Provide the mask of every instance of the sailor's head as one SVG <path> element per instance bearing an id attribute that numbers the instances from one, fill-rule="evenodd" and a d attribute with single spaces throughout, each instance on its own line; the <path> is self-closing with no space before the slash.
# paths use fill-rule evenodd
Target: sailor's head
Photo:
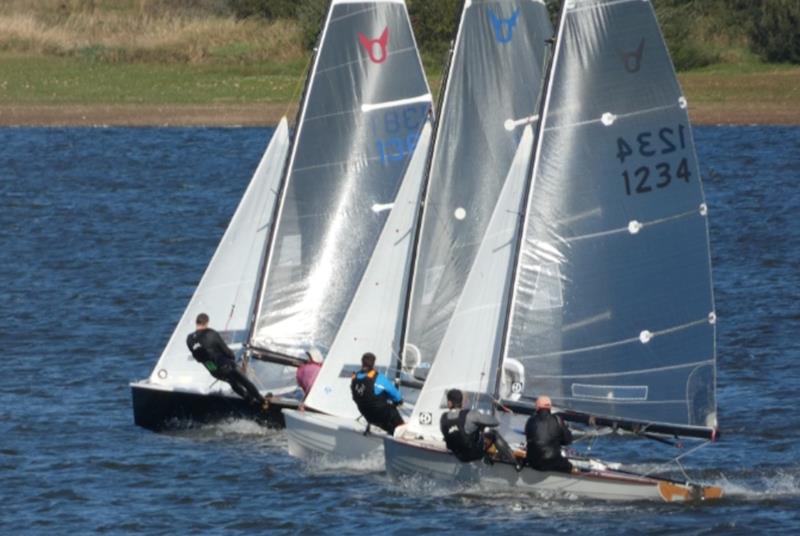
<path id="1" fill-rule="evenodd" d="M 535 409 L 538 411 L 550 411 L 552 407 L 551 399 L 547 395 L 542 395 L 537 398 L 535 405 Z"/>
<path id="2" fill-rule="evenodd" d="M 375 364 L 376 358 L 373 353 L 368 352 L 363 354 L 361 360 L 363 370 L 368 371 L 373 369 Z"/>
<path id="3" fill-rule="evenodd" d="M 323 356 L 320 350 L 316 346 L 311 346 L 305 352 L 308 363 L 309 362 L 320 364 L 323 362 Z"/>
<path id="4" fill-rule="evenodd" d="M 447 392 L 447 404 L 449 409 L 460 409 L 463 404 L 463 393 L 458 389 L 452 389 Z"/>
<path id="5" fill-rule="evenodd" d="M 209 317 L 206 313 L 201 313 L 197 315 L 196 320 L 196 327 L 199 329 L 204 329 L 208 327 L 209 321 Z"/>

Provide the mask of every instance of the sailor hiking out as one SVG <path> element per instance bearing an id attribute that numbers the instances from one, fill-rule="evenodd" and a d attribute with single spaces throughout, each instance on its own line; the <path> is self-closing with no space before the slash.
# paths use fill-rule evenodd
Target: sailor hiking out
<path id="1" fill-rule="evenodd" d="M 572 464 L 562 456 L 561 447 L 568 445 L 572 442 L 572 435 L 569 429 L 561 418 L 551 413 L 552 402 L 548 396 L 539 396 L 536 401 L 536 413 L 529 418 L 525 427 L 525 432 L 527 443 L 527 463 L 534 469 L 542 471 L 572 472 Z"/>
<path id="2" fill-rule="evenodd" d="M 369 424 L 379 427 L 391 435 L 394 433 L 395 428 L 405 423 L 396 408 L 403 403 L 402 395 L 394 384 L 383 374 L 374 369 L 376 358 L 373 353 L 365 353 L 361 358 L 362 369 L 352 375 L 351 386 L 352 397 L 357 406 L 359 411 Z"/>
<path id="3" fill-rule="evenodd" d="M 514 457 L 506 442 L 493 430 L 486 429 L 498 426 L 499 422 L 494 416 L 482 413 L 476 410 L 462 409 L 464 396 L 460 389 L 452 389 L 447 392 L 447 400 L 448 412 L 442 414 L 440 421 L 440 427 L 447 447 L 456 457 L 460 461 L 465 463 L 482 459 L 489 462 L 499 458 L 514 463 Z"/>
<path id="4" fill-rule="evenodd" d="M 247 401 L 262 408 L 266 408 L 266 402 L 258 390 L 246 376 L 237 368 L 234 354 L 227 345 L 217 331 L 208 327 L 209 321 L 208 314 L 200 313 L 196 318 L 196 330 L 187 337 L 187 345 L 191 352 L 194 359 L 204 365 L 211 375 L 218 380 L 226 381 L 238 395 Z"/>

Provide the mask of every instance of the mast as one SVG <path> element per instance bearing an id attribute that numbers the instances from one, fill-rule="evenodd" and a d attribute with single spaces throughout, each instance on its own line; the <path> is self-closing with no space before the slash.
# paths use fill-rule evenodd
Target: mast
<path id="1" fill-rule="evenodd" d="M 262 290 L 265 282 L 268 266 L 268 262 L 277 232 L 277 224 L 279 215 L 284 202 L 288 176 L 296 150 L 296 143 L 302 123 L 301 119 L 305 113 L 308 96 L 311 85 L 313 74 L 316 68 L 319 55 L 319 49 L 328 26 L 333 8 L 333 0 L 330 1 L 325 18 L 325 24 L 318 33 L 307 73 L 299 106 L 295 118 L 295 133 L 292 137 L 290 150 L 284 163 L 279 192 L 277 194 L 279 202 L 275 204 L 271 220 L 271 227 L 267 243 L 262 256 L 259 281 L 253 292 L 256 299 L 252 300 L 253 304 L 245 347 L 247 354 L 252 358 L 296 367 L 302 364 L 303 360 L 275 352 L 268 351 L 250 346 L 250 342 L 255 328 L 255 324 L 264 296 Z"/>
<path id="2" fill-rule="evenodd" d="M 399 335 L 398 361 L 396 370 L 395 379 L 399 379 L 402 371 L 404 358 L 408 323 L 411 307 L 410 307 L 415 279 L 418 258 L 417 254 L 420 240 L 427 196 L 430 184 L 430 174 L 435 150 L 437 143 L 440 122 L 436 119 L 433 123 L 432 141 L 427 153 L 424 175 L 423 191 L 420 201 L 420 209 L 417 216 L 416 227 L 412 249 L 410 263 L 411 268 L 406 286 L 405 309 Z M 444 105 L 453 63 L 453 59 L 461 33 L 461 26 L 467 0 L 462 0 L 460 9 L 457 13 L 457 22 L 456 37 L 451 43 L 446 66 L 439 93 L 437 116 L 442 115 Z M 414 381 L 402 382 L 406 387 L 421 388 L 421 382 Z"/>

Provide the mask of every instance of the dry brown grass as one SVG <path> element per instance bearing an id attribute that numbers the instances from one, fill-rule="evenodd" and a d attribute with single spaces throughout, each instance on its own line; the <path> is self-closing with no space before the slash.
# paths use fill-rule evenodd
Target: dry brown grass
<path id="1" fill-rule="evenodd" d="M 186 2 L 158 0 L 121 0 L 116 2 L 96 0 L 7 0 L 0 5 L 0 49 L 11 52 L 51 55 L 78 55 L 104 61 L 144 61 L 200 63 L 210 61 L 266 61 L 283 62 L 300 59 L 304 56 L 299 28 L 294 22 L 285 21 L 237 20 L 219 7 L 215 8 L 215 0 L 194 3 L 195 9 L 186 8 Z"/>

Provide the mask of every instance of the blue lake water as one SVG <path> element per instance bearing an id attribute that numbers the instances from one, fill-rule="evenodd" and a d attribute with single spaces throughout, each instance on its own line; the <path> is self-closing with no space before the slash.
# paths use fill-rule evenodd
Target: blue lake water
<path id="1" fill-rule="evenodd" d="M 74 533 L 296 533 L 314 530 L 329 533 L 435 533 L 450 530 L 515 534 L 541 532 L 726 534 L 771 531 L 800 533 L 800 372 L 800 128 L 744 127 L 695 128 L 709 208 L 718 318 L 718 398 L 722 440 L 684 459 L 691 476 L 724 486 L 729 496 L 718 503 L 697 505 L 619 504 L 436 487 L 420 481 L 390 482 L 379 464 L 309 465 L 288 456 L 282 434 L 242 420 L 166 434 L 154 434 L 133 426 L 128 382 L 148 375 L 200 277 L 271 135 L 269 129 L 0 129 L 0 336 L 5 364 L 0 379 L 0 532 L 9 534 Z M 639 468 L 652 468 L 682 452 L 653 442 L 607 438 L 594 443 L 592 453 L 609 458 L 633 456 Z"/>

